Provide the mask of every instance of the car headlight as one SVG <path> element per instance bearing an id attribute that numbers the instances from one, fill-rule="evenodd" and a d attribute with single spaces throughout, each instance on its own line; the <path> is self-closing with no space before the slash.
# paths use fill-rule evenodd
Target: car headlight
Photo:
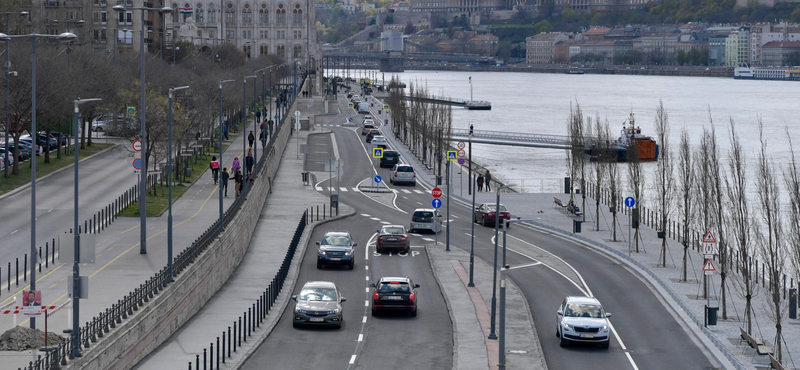
<path id="1" fill-rule="evenodd" d="M 338 307 L 334 309 L 333 312 L 334 314 L 338 314 L 341 310 L 341 308 L 338 308 Z"/>
<path id="2" fill-rule="evenodd" d="M 303 310 L 299 307 L 295 307 L 295 313 L 303 313 Z"/>
<path id="3" fill-rule="evenodd" d="M 321 251 L 320 249 L 319 254 L 322 255 L 326 255 L 326 252 L 325 251 Z"/>
<path id="4" fill-rule="evenodd" d="M 345 256 L 349 256 L 352 255 L 352 251 L 347 251 L 349 252 L 345 252 Z"/>
<path id="5" fill-rule="evenodd" d="M 604 325 L 601 329 L 603 331 L 607 331 L 608 329 L 608 325 Z"/>
<path id="6" fill-rule="evenodd" d="M 573 330 L 572 325 L 571 327 L 568 323 L 564 322 L 562 324 L 564 328 L 568 329 L 569 330 Z"/>

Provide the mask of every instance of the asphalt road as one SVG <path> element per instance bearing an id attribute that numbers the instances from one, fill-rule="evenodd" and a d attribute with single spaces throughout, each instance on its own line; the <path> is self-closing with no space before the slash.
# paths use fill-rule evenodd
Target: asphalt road
<path id="1" fill-rule="evenodd" d="M 515 225 L 508 232 L 507 263 L 513 268 L 508 275 L 521 289 L 530 307 L 548 367 L 552 369 L 711 369 L 719 366 L 684 329 L 670 309 L 666 308 L 653 290 L 635 274 L 615 261 L 581 245 L 523 225 Z M 362 329 L 357 319 L 365 312 L 359 304 L 366 285 L 363 279 L 364 263 L 357 264 L 356 272 L 344 270 L 315 270 L 315 246 L 309 246 L 300 274 L 299 283 L 319 279 L 334 280 L 348 299 L 344 326 L 341 331 L 291 329 L 291 306 L 277 328 L 247 365 L 252 370 L 267 362 L 295 368 L 331 368 L 346 367 L 351 356 L 356 354 L 354 366 L 368 368 L 417 364 L 416 368 L 449 368 L 452 345 L 450 322 L 432 277 L 427 262 L 420 259 L 421 255 L 405 260 L 398 258 L 370 258 L 371 280 L 383 271 L 398 271 L 411 276 L 423 286 L 420 303 L 433 302 L 433 307 L 421 306 L 418 320 L 402 318 L 368 320 Z M 315 230 L 314 240 L 318 240 L 324 230 L 346 230 L 352 233 L 361 247 L 377 227 L 370 220 L 408 225 L 410 214 L 415 208 L 429 208 L 432 197 L 419 183 L 416 187 L 388 185 L 398 191 L 392 196 L 377 196 L 349 191 L 341 193 L 341 200 L 357 209 L 358 215 Z M 561 348 L 555 335 L 557 306 L 567 295 L 591 295 L 598 298 L 613 316 L 611 320 L 614 332 L 609 350 L 580 345 Z M 340 186 L 350 188 L 362 180 L 371 178 L 370 158 L 359 129 L 333 128 L 335 140 L 345 164 Z M 470 249 L 471 208 L 452 201 L 450 223 L 451 248 Z M 475 225 L 475 254 L 486 263 L 493 263 L 493 228 Z M 432 234 L 413 238 L 414 243 L 432 243 Z M 391 170 L 376 168 L 378 174 L 388 180 Z M 433 314 L 439 315 L 439 320 L 417 325 Z M 366 332 L 363 344 L 353 339 Z M 439 236 L 440 243 L 445 240 L 445 230 Z M 513 214 L 515 205 L 507 205 Z M 319 184 L 327 191 L 328 183 Z M 349 349 L 342 343 L 353 343 Z M 445 323 L 446 331 L 439 328 Z"/>

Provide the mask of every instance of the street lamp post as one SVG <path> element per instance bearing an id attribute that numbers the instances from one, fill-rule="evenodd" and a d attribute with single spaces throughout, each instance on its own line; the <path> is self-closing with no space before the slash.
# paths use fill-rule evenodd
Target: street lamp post
<path id="1" fill-rule="evenodd" d="M 68 20 L 63 20 L 63 22 L 67 23 L 68 27 L 67 32 L 71 32 L 73 31 L 69 29 L 69 24 L 78 24 L 82 25 L 86 22 L 83 20 L 78 20 L 66 19 Z M 67 42 L 67 53 L 68 65 L 71 61 L 71 42 Z M 60 22 L 59 20 L 53 20 L 53 23 L 57 23 L 56 24 Z"/>
<path id="2" fill-rule="evenodd" d="M 473 287 L 475 286 L 473 278 L 474 274 L 474 235 L 475 225 L 476 221 L 474 211 L 475 213 L 475 192 L 472 192 L 472 217 L 471 215 L 472 221 L 471 232 L 470 237 L 471 235 L 470 260 L 470 279 L 467 287 Z M 483 166 L 479 166 L 474 170 L 477 171 L 484 168 Z M 471 176 L 469 181 L 472 181 Z"/>
<path id="3" fill-rule="evenodd" d="M 500 190 L 509 187 L 505 185 L 497 187 L 496 191 L 495 216 L 494 258 L 492 290 L 491 309 L 491 320 L 490 333 L 488 337 L 490 339 L 497 339 L 497 336 L 495 332 L 496 310 L 497 269 L 498 261 L 497 262 L 498 253 L 498 245 L 500 210 Z"/>
<path id="4" fill-rule="evenodd" d="M 222 158 L 223 152 L 223 109 L 223 85 L 226 83 L 233 82 L 236 80 L 220 80 L 219 83 L 219 136 L 219 163 L 222 164 L 223 162 Z M 220 182 L 219 191 L 219 218 L 220 230 L 224 230 L 224 221 L 223 198 L 223 187 Z"/>
<path id="5" fill-rule="evenodd" d="M 511 223 L 528 222 L 533 220 L 518 219 L 514 220 L 507 220 L 504 222 L 503 237 L 503 258 L 502 267 L 500 271 L 501 275 L 500 280 L 500 302 L 499 349 L 499 361 L 498 368 L 506 368 L 505 347 L 506 341 L 505 318 L 506 292 L 506 274 L 509 269 L 509 266 L 506 262 L 506 257 L 507 245 L 506 240 L 507 230 Z"/>
<path id="6" fill-rule="evenodd" d="M 243 119 L 243 130 L 242 128 L 243 145 L 245 156 L 245 164 L 246 166 L 247 142 L 247 134 L 248 120 L 247 103 L 246 94 L 247 90 L 246 85 L 248 79 L 253 78 L 254 80 L 254 86 L 257 78 L 256 74 L 251 76 L 245 76 L 243 79 L 243 113 L 242 111 Z"/>
<path id="7" fill-rule="evenodd" d="M 169 106 L 168 113 L 168 163 L 168 173 L 167 177 L 168 187 L 168 268 L 170 282 L 174 282 L 173 273 L 173 226 L 172 203 L 172 179 L 173 175 L 172 158 L 172 121 L 173 93 L 181 90 L 188 89 L 190 86 L 180 86 L 182 87 L 169 88 L 168 93 Z"/>
<path id="8" fill-rule="evenodd" d="M 146 74 L 145 65 L 145 56 L 146 52 L 145 45 L 145 17 L 146 11 L 151 10 L 158 11 L 164 14 L 168 14 L 174 12 L 171 7 L 156 8 L 150 7 L 127 7 L 120 5 L 116 5 L 111 8 L 117 12 L 124 12 L 128 10 L 141 10 L 140 54 L 140 96 L 141 104 L 140 108 L 141 112 L 140 139 L 142 147 L 145 152 L 143 156 L 143 164 L 140 175 L 139 194 L 140 232 L 140 254 L 147 254 L 146 246 L 147 236 L 146 221 L 147 167 L 146 123 L 145 81 Z"/>
<path id="9" fill-rule="evenodd" d="M 6 47 L 7 45 L 6 54 L 7 58 L 6 65 L 6 123 L 4 149 L 5 149 L 4 156 L 4 177 L 9 178 L 9 138 L 10 116 L 10 78 L 12 74 L 10 56 L 10 39 L 6 40 Z M 6 31 L 6 35 L 10 34 L 10 16 L 12 12 L 0 13 L 6 15 L 6 23 L 7 27 Z M 17 14 L 22 17 L 28 15 L 28 12 L 23 11 L 18 13 L 13 11 L 13 14 Z"/>
<path id="10" fill-rule="evenodd" d="M 80 245 L 79 218 L 78 214 L 79 208 L 79 135 L 75 135 L 74 160 L 74 226 L 73 230 L 74 240 L 73 287 L 72 293 L 73 303 L 73 328 L 71 332 L 72 340 L 71 354 L 75 357 L 82 357 L 81 347 L 79 312 L 79 300 L 81 295 L 80 288 L 80 276 L 79 272 L 80 254 Z M 90 102 L 100 101 L 103 99 L 97 98 L 81 99 L 74 100 L 74 116 L 73 129 L 77 133 L 79 122 L 79 105 Z"/>
<path id="11" fill-rule="evenodd" d="M 59 35 L 33 34 L 11 36 L 0 33 L 0 41 L 9 41 L 13 38 L 31 38 L 31 66 L 32 70 L 31 85 L 31 132 L 34 136 L 32 148 L 36 150 L 37 139 L 36 118 L 36 42 L 37 38 L 44 38 L 57 39 L 61 41 L 70 42 L 76 40 L 77 36 L 71 33 L 63 33 Z M 30 290 L 36 290 L 36 272 L 35 263 L 37 254 L 36 241 L 36 159 L 35 152 L 31 162 L 31 227 L 30 254 L 32 258 L 30 268 L 31 281 L 30 286 Z M 31 329 L 35 329 L 35 317 L 30 318 Z"/>

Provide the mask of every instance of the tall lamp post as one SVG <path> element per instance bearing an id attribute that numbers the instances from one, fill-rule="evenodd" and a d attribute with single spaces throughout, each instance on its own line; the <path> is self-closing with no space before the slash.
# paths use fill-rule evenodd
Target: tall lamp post
<path id="1" fill-rule="evenodd" d="M 72 32 L 72 31 L 69 27 L 70 24 L 77 24 L 82 25 L 86 22 L 84 20 L 80 20 L 66 19 L 68 20 L 63 20 L 63 22 L 67 23 L 68 27 L 67 32 L 73 33 Z M 68 65 L 71 61 L 71 42 L 67 42 L 67 53 Z M 62 21 L 57 20 L 53 20 L 53 23 L 57 24 Z"/>
<path id="2" fill-rule="evenodd" d="M 6 47 L 7 45 L 6 54 L 7 58 L 6 65 L 6 123 L 4 149 L 5 149 L 4 156 L 4 177 L 8 178 L 9 174 L 9 138 L 10 116 L 10 79 L 12 74 L 10 56 L 10 38 L 6 40 Z M 30 14 L 25 11 L 22 12 L 8 12 L 0 13 L 6 15 L 6 35 L 10 34 L 10 14 L 18 14 L 21 18 Z"/>
<path id="3" fill-rule="evenodd" d="M 505 347 L 506 341 L 505 318 L 506 292 L 506 274 L 509 269 L 509 266 L 506 262 L 506 257 L 507 245 L 506 240 L 507 230 L 511 223 L 530 222 L 531 220 L 518 219 L 514 220 L 507 220 L 504 222 L 503 235 L 503 256 L 502 267 L 500 271 L 501 275 L 500 282 L 500 303 L 499 348 L 499 362 L 498 367 L 502 369 L 506 368 Z"/>
<path id="4" fill-rule="evenodd" d="M 254 79 L 254 87 L 257 80 L 257 75 L 252 75 L 250 76 L 245 76 L 243 79 L 243 130 L 242 128 L 243 145 L 245 156 L 245 162 L 246 164 L 247 144 L 247 134 L 248 120 L 247 103 L 246 94 L 247 90 L 246 86 L 247 80 L 251 78 Z"/>
<path id="5" fill-rule="evenodd" d="M 168 89 L 168 103 L 169 107 L 168 112 L 168 174 L 167 178 L 168 186 L 168 269 L 170 282 L 174 282 L 173 273 L 173 226 L 172 203 L 172 179 L 173 175 L 172 158 L 172 131 L 172 121 L 173 93 L 177 91 L 188 89 L 190 86 L 182 86 Z"/>
<path id="6" fill-rule="evenodd" d="M 140 94 L 141 106 L 140 105 L 141 116 L 140 139 L 142 147 L 145 151 L 143 160 L 144 164 L 141 169 L 139 189 L 140 236 L 140 254 L 147 254 L 146 243 L 147 239 L 146 218 L 147 173 L 146 134 L 146 120 L 145 81 L 146 74 L 145 63 L 145 56 L 146 52 L 145 43 L 145 17 L 146 11 L 158 11 L 164 14 L 168 14 L 174 12 L 171 7 L 156 8 L 150 7 L 127 7 L 120 5 L 112 6 L 113 10 L 119 13 L 129 10 L 141 10 L 140 54 L 140 86 L 141 90 Z"/>
<path id="7" fill-rule="evenodd" d="M 473 287 L 475 286 L 473 278 L 474 274 L 474 233 L 476 220 L 475 217 L 475 191 L 472 194 L 472 222 L 471 233 L 470 262 L 470 279 L 467 287 Z M 479 166 L 474 170 L 477 171 L 484 168 L 484 166 Z M 472 180 L 470 176 L 470 183 Z"/>
<path id="8" fill-rule="evenodd" d="M 219 163 L 222 164 L 223 144 L 223 85 L 226 83 L 233 82 L 236 80 L 220 80 L 219 83 L 219 136 Z M 224 220 L 223 197 L 223 187 L 220 182 L 219 191 L 219 218 L 220 230 L 224 230 Z"/>
<path id="9" fill-rule="evenodd" d="M 74 238 L 74 252 L 72 297 L 73 299 L 73 328 L 71 332 L 72 342 L 71 355 L 75 357 L 82 357 L 81 347 L 79 312 L 79 300 L 81 295 L 80 288 L 80 276 L 79 272 L 80 254 L 80 245 L 79 216 L 78 217 L 79 206 L 79 135 L 74 135 L 75 144 L 74 148 L 74 226 L 73 230 Z M 97 98 L 81 99 L 74 100 L 74 115 L 73 130 L 77 133 L 79 125 L 79 106 L 84 103 L 100 101 L 103 99 Z"/>
<path id="10" fill-rule="evenodd" d="M 265 106 L 265 98 L 266 76 L 266 70 L 271 67 L 265 67 L 255 71 L 254 73 L 256 76 L 260 73 L 262 74 L 262 92 L 261 96 L 262 110 Z M 263 130 L 260 130 L 260 126 L 256 125 L 256 140 L 260 140 L 260 136 Z M 258 164 L 257 157 L 257 143 L 254 149 L 254 162 Z M 256 90 L 257 82 L 257 76 L 254 84 L 254 94 L 257 94 Z M 264 119 L 262 122 L 266 123 L 268 118 L 269 117 L 263 117 Z M 254 95 L 254 100 L 257 100 L 257 95 Z M 262 143 L 262 150 L 265 150 L 265 147 Z"/>
<path id="11" fill-rule="evenodd" d="M 497 285 L 498 243 L 500 208 L 500 190 L 508 187 L 507 185 L 497 186 L 496 192 L 495 217 L 494 257 L 494 265 L 493 272 L 491 308 L 491 321 L 489 339 L 497 339 L 497 336 L 495 332 L 496 312 L 496 293 Z"/>
<path id="12" fill-rule="evenodd" d="M 35 134 L 37 132 L 36 125 L 36 43 L 37 38 L 56 39 L 60 41 L 70 42 L 76 40 L 77 36 L 71 33 L 63 33 L 59 35 L 36 34 L 18 35 L 10 36 L 0 32 L 0 41 L 8 41 L 14 38 L 27 38 L 31 39 L 31 66 L 32 70 L 31 85 L 31 128 L 30 132 Z M 31 237 L 30 244 L 31 248 L 30 252 L 32 257 L 30 268 L 31 281 L 30 286 L 30 290 L 36 290 L 35 263 L 36 258 L 33 256 L 38 256 L 36 245 L 36 161 L 35 156 L 31 160 Z M 30 318 L 31 329 L 35 329 L 35 317 Z M 36 149 L 34 144 L 33 149 Z"/>

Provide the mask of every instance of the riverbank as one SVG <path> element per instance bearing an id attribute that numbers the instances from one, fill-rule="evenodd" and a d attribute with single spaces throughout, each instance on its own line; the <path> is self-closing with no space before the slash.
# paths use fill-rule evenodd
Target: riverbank
<path id="1" fill-rule="evenodd" d="M 697 77 L 710 77 L 733 78 L 735 68 L 729 67 L 647 66 L 609 66 L 603 65 L 599 66 L 561 65 L 534 65 L 488 66 L 480 66 L 457 64 L 416 64 L 405 66 L 405 72 L 414 71 L 471 72 L 506 72 L 539 73 L 568 74 L 572 71 L 580 71 L 584 74 L 621 75 L 664 76 Z M 359 66 L 360 69 L 374 69 L 372 65 Z M 581 74 L 573 72 L 577 77 Z"/>

